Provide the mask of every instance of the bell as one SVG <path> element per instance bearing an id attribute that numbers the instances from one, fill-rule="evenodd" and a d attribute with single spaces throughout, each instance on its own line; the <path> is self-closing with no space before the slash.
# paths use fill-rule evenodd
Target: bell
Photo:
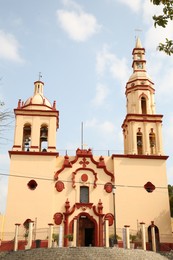
<path id="1" fill-rule="evenodd" d="M 29 145 L 29 139 L 26 139 L 24 143 L 26 147 L 27 146 Z"/>
<path id="2" fill-rule="evenodd" d="M 42 129 L 41 132 L 41 136 L 40 137 L 41 141 L 47 141 L 47 129 Z"/>
<path id="3" fill-rule="evenodd" d="M 151 147 L 154 147 L 155 145 L 155 141 L 151 141 L 150 144 Z"/>
<path id="4" fill-rule="evenodd" d="M 140 140 L 137 141 L 137 146 L 142 146 L 142 141 Z"/>

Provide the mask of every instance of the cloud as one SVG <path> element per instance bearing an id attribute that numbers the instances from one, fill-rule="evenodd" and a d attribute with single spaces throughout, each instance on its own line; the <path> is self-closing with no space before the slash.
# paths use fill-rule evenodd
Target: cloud
<path id="1" fill-rule="evenodd" d="M 151 24 L 151 21 L 153 25 L 154 23 L 153 18 L 152 20 L 153 15 L 160 15 L 158 14 L 162 13 L 162 6 L 160 5 L 157 6 L 152 4 L 150 1 L 147 0 L 143 1 L 141 7 L 142 5 L 143 17 L 143 21 L 147 24 Z"/>
<path id="2" fill-rule="evenodd" d="M 99 106 L 103 104 L 105 100 L 109 93 L 109 89 L 106 85 L 99 83 L 98 83 L 96 87 L 96 94 L 94 99 L 93 99 L 91 103 L 95 106 Z"/>
<path id="3" fill-rule="evenodd" d="M 19 47 L 20 47 L 18 42 L 14 36 L 12 34 L 4 32 L 5 31 L 0 30 L 0 58 L 9 60 L 17 62 L 23 62 L 22 58 L 20 56 L 19 51 Z"/>
<path id="4" fill-rule="evenodd" d="M 171 39 L 173 38 L 173 26 L 172 22 L 169 22 L 166 28 L 158 27 L 155 28 L 154 26 L 149 27 L 149 28 L 146 32 L 146 36 L 145 46 L 147 49 L 148 50 L 156 50 L 156 49 L 160 42 L 164 43 L 166 38 Z"/>
<path id="5" fill-rule="evenodd" d="M 168 184 L 171 184 L 172 186 L 173 172 L 173 167 L 168 167 L 167 170 L 167 174 Z"/>
<path id="6" fill-rule="evenodd" d="M 85 127 L 88 128 L 92 128 L 96 130 L 96 131 L 102 135 L 102 134 L 106 135 L 114 133 L 115 129 L 114 124 L 112 122 L 108 121 L 100 122 L 95 118 L 92 119 L 85 122 Z"/>
<path id="7" fill-rule="evenodd" d="M 9 164 L 10 162 L 8 154 L 0 154 L 0 160 L 1 162 L 0 171 L 2 171 L 2 168 L 6 170 L 9 168 Z"/>
<path id="8" fill-rule="evenodd" d="M 58 21 L 61 27 L 68 35 L 72 40 L 80 42 L 83 42 L 87 40 L 92 36 L 97 33 L 98 33 L 101 27 L 98 23 L 95 17 L 91 14 L 82 11 L 82 8 L 74 2 L 72 1 L 67 0 L 63 2 L 66 6 L 71 7 L 74 9 L 69 11 L 65 9 L 57 10 L 57 13 L 56 11 Z"/>
<path id="9" fill-rule="evenodd" d="M 79 11 L 82 11 L 82 7 L 78 4 L 75 2 L 71 0 L 62 0 L 62 2 L 65 7 L 75 9 Z"/>
<path id="10" fill-rule="evenodd" d="M 5 212 L 6 205 L 7 195 L 7 189 L 8 185 L 7 184 L 8 180 L 6 176 L 5 178 L 1 178 L 0 181 L 0 214 L 4 214 Z"/>
<path id="11" fill-rule="evenodd" d="M 156 84 L 157 84 L 156 88 L 158 93 L 163 95 L 167 95 L 168 99 L 172 98 L 170 94 L 172 90 L 172 84 L 173 64 L 173 60 L 163 52 L 158 51 L 157 46 L 158 48 L 159 43 L 165 43 L 165 38 L 172 39 L 173 37 L 173 27 L 171 23 L 170 22 L 166 28 L 159 27 L 155 28 L 154 27 L 154 26 L 149 27 L 145 35 L 145 41 L 144 45 L 146 49 L 150 54 L 150 56 L 146 57 L 147 61 L 147 67 L 150 75 L 152 75 L 152 78 L 154 82 L 157 80 Z"/>
<path id="12" fill-rule="evenodd" d="M 130 70 L 128 65 L 127 64 L 127 60 L 124 58 L 120 59 L 114 54 L 110 52 L 108 46 L 104 46 L 101 51 L 97 54 L 96 63 L 96 68 L 98 75 L 103 77 L 108 71 L 112 77 L 120 81 L 121 85 L 124 86 L 125 82 L 128 78 L 130 74 Z"/>
<path id="13" fill-rule="evenodd" d="M 142 1 L 140 0 L 118 0 L 119 2 L 128 6 L 132 11 L 137 12 L 141 9 L 141 5 Z"/>

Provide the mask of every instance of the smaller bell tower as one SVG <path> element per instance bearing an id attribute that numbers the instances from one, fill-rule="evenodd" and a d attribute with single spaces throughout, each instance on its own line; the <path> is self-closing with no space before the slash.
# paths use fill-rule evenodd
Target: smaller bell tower
<path id="1" fill-rule="evenodd" d="M 147 74 L 146 69 L 145 49 L 142 46 L 141 42 L 139 38 L 137 38 L 135 47 L 132 52 L 133 58 L 132 66 L 133 72 L 126 85 L 126 100 L 127 114 L 122 126 L 124 138 L 124 154 L 149 155 L 163 155 L 162 138 L 162 115 L 156 114 L 155 109 L 154 93 L 155 94 L 154 84 Z"/>
<path id="2" fill-rule="evenodd" d="M 18 105 L 16 109 L 14 109 L 16 124 L 15 126 L 14 143 L 12 151 L 19 152 L 56 152 L 56 131 L 58 127 L 59 119 L 59 111 L 56 110 L 56 102 L 54 101 L 52 106 L 48 100 L 43 94 L 44 83 L 41 80 L 34 82 L 34 92 L 33 96 L 27 99 L 26 102 L 18 101 Z"/>

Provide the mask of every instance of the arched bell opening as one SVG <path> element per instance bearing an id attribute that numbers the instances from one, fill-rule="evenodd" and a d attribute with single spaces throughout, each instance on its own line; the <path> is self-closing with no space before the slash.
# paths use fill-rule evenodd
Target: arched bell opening
<path id="1" fill-rule="evenodd" d="M 25 124 L 23 128 L 23 135 L 22 150 L 25 151 L 29 151 L 30 147 L 31 139 L 31 125 L 29 124 Z"/>
<path id="2" fill-rule="evenodd" d="M 136 135 L 137 141 L 137 154 L 142 155 L 143 153 L 143 138 L 142 133 L 140 129 L 140 127 L 138 132 L 137 133 L 137 137 Z"/>
<path id="3" fill-rule="evenodd" d="M 141 98 L 141 108 L 142 114 L 147 114 L 147 106 L 146 99 L 143 95 Z"/>
<path id="4" fill-rule="evenodd" d="M 47 125 L 42 125 L 40 129 L 40 151 L 44 151 L 43 152 L 47 151 L 48 145 L 48 129 Z"/>
<path id="5" fill-rule="evenodd" d="M 149 135 L 150 150 L 150 154 L 156 154 L 156 139 L 155 134 L 152 128 L 151 131 Z"/>

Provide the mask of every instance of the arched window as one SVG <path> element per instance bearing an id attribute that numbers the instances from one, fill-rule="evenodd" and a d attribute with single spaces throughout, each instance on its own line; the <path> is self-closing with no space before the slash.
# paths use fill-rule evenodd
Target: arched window
<path id="1" fill-rule="evenodd" d="M 142 59 L 142 55 L 139 51 L 137 54 L 137 60 L 141 60 Z"/>
<path id="2" fill-rule="evenodd" d="M 153 129 L 151 129 L 151 131 L 149 135 L 150 150 L 150 154 L 155 154 L 156 152 L 156 143 L 155 132 L 154 134 Z"/>
<path id="3" fill-rule="evenodd" d="M 25 151 L 29 151 L 30 147 L 31 137 L 31 125 L 29 124 L 25 124 L 23 130 L 23 139 L 22 150 Z"/>
<path id="4" fill-rule="evenodd" d="M 143 154 L 143 145 L 142 134 L 140 130 L 140 127 L 139 130 L 137 133 L 137 153 L 139 154 Z"/>
<path id="5" fill-rule="evenodd" d="M 47 125 L 42 125 L 40 129 L 40 151 L 47 151 L 48 143 L 48 129 Z"/>
<path id="6" fill-rule="evenodd" d="M 147 114 L 147 109 L 146 102 L 146 98 L 145 97 L 141 97 L 141 108 L 142 114 Z"/>
<path id="7" fill-rule="evenodd" d="M 89 203 L 89 187 L 85 186 L 81 186 L 80 189 L 80 203 Z"/>

